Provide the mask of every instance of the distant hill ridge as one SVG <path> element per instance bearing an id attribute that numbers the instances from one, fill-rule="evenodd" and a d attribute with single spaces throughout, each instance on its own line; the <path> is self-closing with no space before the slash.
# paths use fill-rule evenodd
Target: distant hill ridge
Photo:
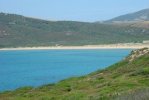
<path id="1" fill-rule="evenodd" d="M 107 21 L 105 22 L 122 22 L 135 21 L 133 22 L 142 21 L 149 21 L 149 7 L 148 9 L 144 9 L 140 11 L 128 14 L 120 16 L 117 17 Z"/>

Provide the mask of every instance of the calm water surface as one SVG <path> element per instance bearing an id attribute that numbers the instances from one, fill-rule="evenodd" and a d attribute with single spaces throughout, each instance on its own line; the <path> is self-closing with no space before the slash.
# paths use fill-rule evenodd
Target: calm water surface
<path id="1" fill-rule="evenodd" d="M 102 69 L 117 62 L 121 60 L 130 53 L 131 50 L 125 49 L 120 49 L 114 50 L 116 49 L 104 50 L 99 50 L 95 49 L 97 50 L 39 50 L 19 51 L 0 51 L 0 91 L 10 90 L 25 86 L 38 86 L 50 83 L 58 82 L 59 81 L 70 77 L 74 77 L 88 74 L 99 69 Z"/>

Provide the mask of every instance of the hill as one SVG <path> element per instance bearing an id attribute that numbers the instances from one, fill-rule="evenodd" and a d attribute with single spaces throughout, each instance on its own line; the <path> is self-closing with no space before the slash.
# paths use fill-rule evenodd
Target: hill
<path id="1" fill-rule="evenodd" d="M 64 80 L 55 84 L 50 84 L 45 86 L 37 87 L 39 88 L 26 87 L 18 89 L 14 91 L 9 91 L 2 93 L 0 93 L 0 100 L 148 100 L 149 98 L 148 94 L 149 92 L 149 77 L 148 79 L 149 73 L 149 51 L 148 47 L 143 49 L 131 51 L 133 52 L 127 57 L 123 60 L 103 70 L 98 71 L 90 74 L 86 76 L 84 76 L 77 78 L 72 78 Z"/>
<path id="2" fill-rule="evenodd" d="M 117 17 L 107 21 L 105 22 L 127 22 L 132 21 L 130 22 L 144 21 L 149 21 L 149 9 L 146 9 L 136 12 L 124 15 Z"/>
<path id="3" fill-rule="evenodd" d="M 30 46 L 28 47 L 37 46 L 52 46 L 63 45 L 67 46 L 72 45 L 70 46 L 77 45 L 88 45 L 107 44 L 118 43 L 137 42 L 141 42 L 144 40 L 148 40 L 149 38 L 149 27 L 144 27 L 144 23 L 140 28 L 139 26 L 133 23 L 125 24 L 116 24 L 96 23 L 81 22 L 69 21 L 49 21 L 21 16 L 21 15 L 12 14 L 0 13 L 0 48 L 9 47 L 21 47 Z"/>

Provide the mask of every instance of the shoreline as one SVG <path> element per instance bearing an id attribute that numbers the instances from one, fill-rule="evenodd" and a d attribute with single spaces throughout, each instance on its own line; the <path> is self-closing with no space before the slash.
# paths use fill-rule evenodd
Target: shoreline
<path id="1" fill-rule="evenodd" d="M 77 46 L 46 46 L 32 47 L 23 47 L 9 48 L 0 48 L 0 51 L 9 50 L 69 50 L 73 49 L 71 50 L 75 49 L 73 50 L 78 49 L 138 49 L 145 48 L 145 47 L 149 48 L 149 44 L 135 43 L 126 43 L 122 44 L 114 44 L 100 45 L 91 45 Z"/>

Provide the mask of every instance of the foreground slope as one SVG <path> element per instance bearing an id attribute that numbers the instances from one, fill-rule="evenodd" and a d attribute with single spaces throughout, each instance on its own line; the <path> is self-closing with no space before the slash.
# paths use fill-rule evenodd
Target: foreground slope
<path id="1" fill-rule="evenodd" d="M 55 84 L 51 84 L 44 86 L 36 88 L 27 87 L 21 88 L 11 92 L 5 92 L 0 94 L 0 100 L 108 100 L 112 99 L 117 100 L 149 100 L 149 95 L 148 97 L 149 89 L 149 49 L 147 48 L 146 48 L 138 50 L 134 50 L 130 55 L 120 62 L 113 65 L 103 70 L 102 70 L 92 73 L 89 75 L 77 78 L 73 78 L 67 79 Z"/>
<path id="2" fill-rule="evenodd" d="M 141 24 L 138 23 L 138 25 L 134 25 L 134 23 L 130 24 L 122 24 L 124 23 L 119 24 L 115 24 L 95 23 L 80 22 L 70 21 L 48 21 L 37 19 L 22 16 L 13 14 L 0 13 L 0 46 L 1 48 L 8 47 L 21 47 L 30 46 L 28 47 L 37 46 L 48 46 L 67 45 L 71 46 L 76 45 L 90 45 L 103 44 L 120 43 L 137 42 L 141 42 L 144 40 L 148 40 L 149 38 L 149 27 L 148 27 L 142 23 L 141 27 L 137 26 Z"/>

